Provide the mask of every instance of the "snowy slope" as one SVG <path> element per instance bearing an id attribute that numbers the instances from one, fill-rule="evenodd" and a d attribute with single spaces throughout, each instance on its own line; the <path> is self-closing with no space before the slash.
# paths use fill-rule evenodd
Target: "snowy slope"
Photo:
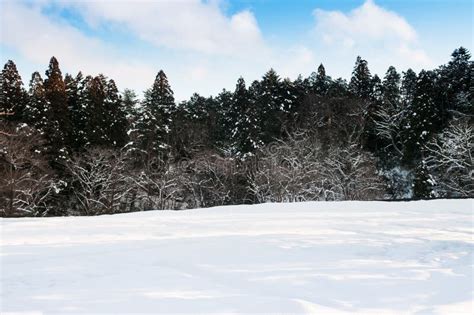
<path id="1" fill-rule="evenodd" d="M 330 314 L 473 314 L 473 200 L 439 200 L 403 203 L 353 202 L 278 204 L 226 207 L 185 211 L 156 211 L 109 216 L 32 219 L 1 219 L 1 225 L 1 312 L 25 312 L 136 313 L 140 312 L 235 313 L 280 312 Z"/>

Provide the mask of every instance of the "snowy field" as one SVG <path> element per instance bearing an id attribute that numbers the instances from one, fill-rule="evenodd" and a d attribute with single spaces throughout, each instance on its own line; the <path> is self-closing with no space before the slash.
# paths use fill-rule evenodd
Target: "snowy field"
<path id="1" fill-rule="evenodd" d="M 356 202 L 278 204 L 227 207 L 184 211 L 156 211 L 107 216 L 34 219 L 1 219 L 1 298 L 0 313 L 112 313 L 257 313 L 370 314 L 473 314 L 473 200 L 440 200 L 403 203 Z"/>

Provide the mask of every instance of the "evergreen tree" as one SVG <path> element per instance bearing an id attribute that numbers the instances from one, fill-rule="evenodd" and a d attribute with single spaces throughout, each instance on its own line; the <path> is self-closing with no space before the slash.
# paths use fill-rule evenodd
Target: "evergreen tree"
<path id="1" fill-rule="evenodd" d="M 413 100 L 407 111 L 407 116 L 405 126 L 405 149 L 406 147 L 405 158 L 406 161 L 413 161 L 420 157 L 422 147 L 427 141 L 431 137 L 432 133 L 441 130 L 441 123 L 439 106 L 436 102 L 436 85 L 435 87 L 436 74 L 431 71 L 423 71 L 419 74 L 417 82 L 416 89 Z"/>
<path id="2" fill-rule="evenodd" d="M 162 158 L 166 156 L 169 150 L 169 137 L 171 124 L 171 120 L 175 107 L 174 96 L 165 73 L 160 69 L 151 88 L 146 91 L 141 111 L 137 120 L 137 135 L 135 143 L 135 149 L 141 152 L 146 161 L 163 153 Z"/>
<path id="3" fill-rule="evenodd" d="M 85 135 L 85 128 L 86 120 L 87 116 L 85 112 L 85 105 L 82 101 L 83 91 L 83 76 L 80 71 L 74 79 L 71 74 L 66 74 L 64 81 L 65 82 L 67 98 L 68 107 L 70 112 L 72 125 L 73 126 L 70 135 L 70 142 L 73 149 L 76 150 L 82 149 L 87 141 Z"/>
<path id="4" fill-rule="evenodd" d="M 325 68 L 324 68 L 323 64 L 320 64 L 317 71 L 316 79 L 314 85 L 314 90 L 317 95 L 319 95 L 323 96 L 327 94 L 329 87 L 329 83 L 330 79 L 326 74 Z"/>
<path id="5" fill-rule="evenodd" d="M 445 109 L 444 118 L 448 117 L 448 111 L 454 111 L 461 114 L 474 115 L 474 99 L 472 93 L 472 75 L 474 72 L 474 62 L 470 60 L 471 56 L 470 52 L 464 47 L 460 47 L 453 52 L 451 56 L 452 58 L 446 66 L 442 66 L 440 72 L 440 88 Z"/>
<path id="6" fill-rule="evenodd" d="M 370 96 L 372 91 L 371 76 L 368 66 L 367 61 L 358 56 L 354 68 L 349 86 L 350 91 L 355 95 L 364 99 L 368 99 Z"/>
<path id="7" fill-rule="evenodd" d="M 122 94 L 122 100 L 123 108 L 126 114 L 126 117 L 129 122 L 133 122 L 137 115 L 137 106 L 139 102 L 137 94 L 133 90 L 129 89 L 125 89 Z"/>
<path id="8" fill-rule="evenodd" d="M 380 109 L 382 105 L 382 100 L 383 88 L 382 83 L 378 75 L 374 75 L 370 80 L 371 90 L 369 97 L 370 102 L 368 103 L 364 129 L 364 142 L 366 147 L 373 152 L 379 153 L 378 152 L 380 145 L 380 140 L 377 135 L 376 126 L 377 114 Z"/>
<path id="9" fill-rule="evenodd" d="M 253 151 L 258 147 L 259 143 L 258 134 L 259 136 L 259 127 L 260 123 L 253 103 L 249 92 L 246 87 L 245 82 L 243 78 L 239 78 L 232 98 L 232 114 L 231 118 L 233 123 L 233 127 L 231 130 L 231 139 L 234 152 L 238 154 L 238 155 L 248 153 Z"/>
<path id="10" fill-rule="evenodd" d="M 20 75 L 15 64 L 12 60 L 8 60 L 3 69 L 1 75 L 2 75 L 1 79 L 0 112 L 5 113 L 1 117 L 11 121 L 19 121 L 23 119 L 25 109 L 27 101 L 27 95 Z"/>
<path id="11" fill-rule="evenodd" d="M 390 66 L 387 71 L 384 78 L 383 83 L 383 107 L 389 107 L 394 109 L 399 107 L 400 97 L 400 83 L 401 77 L 393 66 Z"/>
<path id="12" fill-rule="evenodd" d="M 45 89 L 43 80 L 41 76 L 38 72 L 34 72 L 30 81 L 29 88 L 29 97 L 27 109 L 25 112 L 27 119 L 26 120 L 33 126 L 38 129 L 40 133 L 44 133 L 48 125 L 48 121 L 50 109 L 50 105 L 46 97 Z"/>
<path id="13" fill-rule="evenodd" d="M 417 75 L 412 69 L 408 69 L 407 71 L 403 73 L 403 75 L 401 87 L 401 98 L 403 103 L 405 107 L 412 103 L 416 91 L 417 83 Z"/>
<path id="14" fill-rule="evenodd" d="M 274 70 L 270 69 L 263 77 L 259 84 L 255 86 L 254 94 L 256 105 L 258 108 L 258 118 L 260 122 L 261 132 L 262 130 L 261 140 L 264 143 L 269 143 L 282 135 L 282 113 L 284 113 L 282 91 L 282 84 L 280 78 Z"/>
<path id="15" fill-rule="evenodd" d="M 114 81 L 111 79 L 106 82 L 105 91 L 104 109 L 106 113 L 106 122 L 105 122 L 107 138 L 109 139 L 111 145 L 117 147 L 121 147 L 126 144 L 127 138 L 127 134 L 126 134 L 128 126 L 126 115 L 126 111 L 123 105 L 121 97 Z"/>
<path id="16" fill-rule="evenodd" d="M 421 160 L 415 170 L 415 176 L 413 186 L 413 197 L 416 199 L 422 199 L 431 198 L 435 197 L 434 188 L 436 184 L 434 178 L 430 173 L 426 164 L 424 160 Z"/>
<path id="17" fill-rule="evenodd" d="M 46 98 L 50 105 L 48 124 L 45 131 L 46 135 L 48 138 L 50 146 L 51 162 L 62 162 L 66 159 L 69 152 L 68 141 L 72 127 L 68 107 L 66 89 L 57 59 L 53 56 L 50 61 L 49 67 L 46 73 L 46 78 L 44 83 Z"/>
<path id="18" fill-rule="evenodd" d="M 86 84 L 82 101 L 85 108 L 85 133 L 86 145 L 99 146 L 105 146 L 110 143 L 108 131 L 109 126 L 107 126 L 108 122 L 107 116 L 108 114 L 105 109 L 106 89 L 105 91 L 106 77 L 100 75 L 94 78 L 90 77 L 86 78 Z"/>

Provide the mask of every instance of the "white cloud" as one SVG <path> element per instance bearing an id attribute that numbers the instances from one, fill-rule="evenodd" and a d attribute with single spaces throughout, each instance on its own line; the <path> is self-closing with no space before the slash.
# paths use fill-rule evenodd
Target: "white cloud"
<path id="1" fill-rule="evenodd" d="M 419 47 L 418 38 L 416 31 L 405 19 L 394 12 L 385 9 L 377 5 L 371 0 L 367 0 L 364 4 L 348 13 L 337 11 L 327 11 L 319 9 L 314 10 L 313 14 L 316 21 L 316 32 L 327 46 L 338 47 L 351 51 L 364 56 L 368 61 L 380 62 L 380 55 L 388 62 L 399 61 L 404 65 L 417 67 L 418 66 L 429 66 L 433 64 L 427 54 Z"/>
<path id="2" fill-rule="evenodd" d="M 87 74 L 95 74 L 102 73 L 114 79 L 118 78 L 120 85 L 130 87 L 138 87 L 136 78 L 153 78 L 155 71 L 137 60 L 125 60 L 118 57 L 115 51 L 97 39 L 91 38 L 86 36 L 76 29 L 68 25 L 55 23 L 42 14 L 38 6 L 29 7 L 15 2 L 5 1 L 2 5 L 2 15 L 1 26 L 3 30 L 0 42 L 5 45 L 14 49 L 32 63 L 47 66 L 50 56 L 56 56 L 61 64 L 61 68 L 75 74 L 80 70 Z M 24 81 L 28 83 L 29 77 L 23 77 Z"/>
<path id="3" fill-rule="evenodd" d="M 142 1 L 138 3 L 133 1 L 107 1 L 103 0 L 91 1 L 76 1 L 64 0 L 61 5 L 75 7 L 82 12 L 91 25 L 96 25 L 102 22 L 117 23 L 131 31 L 138 37 L 158 47 L 164 47 L 210 54 L 218 54 L 239 56 L 246 55 L 252 52 L 258 52 L 260 56 L 267 48 L 264 42 L 256 20 L 252 12 L 248 11 L 241 11 L 229 17 L 222 12 L 219 1 L 204 2 L 200 0 L 174 1 Z"/>

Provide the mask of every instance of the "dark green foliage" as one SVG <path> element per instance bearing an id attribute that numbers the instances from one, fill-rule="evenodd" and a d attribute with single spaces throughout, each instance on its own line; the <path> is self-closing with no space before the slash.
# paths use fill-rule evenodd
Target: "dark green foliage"
<path id="1" fill-rule="evenodd" d="M 167 156 L 170 150 L 169 144 L 170 140 L 169 134 L 172 121 L 171 121 L 175 108 L 174 96 L 165 73 L 160 69 L 151 88 L 145 92 L 144 99 L 142 103 L 142 107 L 138 115 L 135 126 L 136 134 L 134 137 L 134 143 L 131 149 L 140 155 L 145 162 L 159 155 L 163 157 Z"/>
<path id="2" fill-rule="evenodd" d="M 1 78 L 0 109 L 0 113 L 3 113 L 2 118 L 12 121 L 20 121 L 24 116 L 27 99 L 26 91 L 24 89 L 21 77 L 14 62 L 10 60 L 8 60 L 1 73 Z"/>
<path id="3" fill-rule="evenodd" d="M 419 158 L 421 153 L 422 147 L 431 137 L 433 133 L 441 131 L 441 111 L 440 104 L 436 102 L 436 74 L 432 71 L 426 71 L 422 70 L 418 76 L 417 84 L 412 103 L 407 109 L 405 124 L 404 135 L 406 149 L 405 154 L 405 161 L 409 163 Z"/>
<path id="4" fill-rule="evenodd" d="M 70 152 L 68 142 L 72 131 L 72 127 L 65 84 L 60 70 L 58 62 L 55 57 L 52 57 L 50 61 L 49 68 L 46 72 L 46 78 L 44 82 L 45 94 L 50 106 L 48 120 L 44 131 L 48 140 L 49 148 L 49 153 L 51 157 L 51 161 L 55 166 L 59 166 L 56 163 L 62 164 L 67 158 Z"/>
<path id="5" fill-rule="evenodd" d="M 39 131 L 44 132 L 47 128 L 50 109 L 50 105 L 48 99 L 47 101 L 43 80 L 38 72 L 34 72 L 30 81 L 29 90 L 28 94 L 29 98 L 27 109 L 25 111 L 25 121 L 27 121 Z"/>
<path id="6" fill-rule="evenodd" d="M 371 74 L 369 70 L 367 61 L 358 56 L 356 61 L 350 82 L 349 87 L 350 91 L 356 96 L 365 99 L 369 99 L 371 95 L 372 89 Z"/>

